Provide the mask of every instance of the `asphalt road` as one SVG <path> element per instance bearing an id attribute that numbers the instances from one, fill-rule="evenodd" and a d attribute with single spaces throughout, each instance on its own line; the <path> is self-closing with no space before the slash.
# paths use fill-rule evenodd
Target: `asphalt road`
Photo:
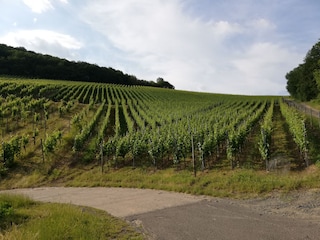
<path id="1" fill-rule="evenodd" d="M 301 240 L 320 239 L 320 227 L 319 216 L 313 217 L 288 217 L 277 214 L 269 214 L 255 206 L 235 200 L 199 196 L 155 190 L 141 189 L 109 188 L 36 188 L 32 189 L 17 189 L 4 192 L 24 194 L 36 200 L 47 202 L 58 202 L 89 206 L 104 210 L 117 217 L 122 218 L 144 229 L 149 239 L 181 239 L 185 240 L 206 239 L 221 239 L 231 240 L 236 239 L 287 240 Z"/>
<path id="2" fill-rule="evenodd" d="M 236 240 L 242 239 L 251 240 L 275 240 L 320 239 L 320 226 L 319 222 L 314 221 L 282 217 L 283 216 L 264 215 L 246 208 L 233 204 L 212 200 L 208 201 L 204 200 L 199 202 L 151 212 L 128 217 L 126 218 L 131 221 L 137 220 L 142 222 L 145 229 L 154 239 L 172 239 L 182 239 L 186 240 L 203 239 Z"/>

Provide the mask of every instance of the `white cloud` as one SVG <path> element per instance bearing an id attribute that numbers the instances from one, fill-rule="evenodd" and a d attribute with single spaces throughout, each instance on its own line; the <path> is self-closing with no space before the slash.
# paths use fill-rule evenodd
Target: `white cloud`
<path id="1" fill-rule="evenodd" d="M 184 12 L 186 2 L 181 0 L 128 0 L 124 1 L 100 0 L 90 0 L 80 13 L 85 22 L 101 33 L 117 48 L 127 56 L 124 62 L 132 62 L 131 69 L 124 65 L 122 69 L 145 79 L 153 80 L 160 76 L 165 78 L 179 89 L 240 94 L 286 94 L 286 83 L 285 74 L 293 68 L 303 57 L 290 49 L 288 45 L 279 43 L 279 37 L 277 31 L 277 25 L 265 16 L 251 18 L 248 16 L 244 21 L 238 22 L 220 18 L 206 21 L 201 18 L 193 17 Z"/>
<path id="2" fill-rule="evenodd" d="M 31 10 L 33 12 L 40 14 L 46 12 L 46 11 L 54 9 L 53 2 L 60 2 L 66 4 L 68 3 L 68 0 L 23 0 L 24 4 L 28 6 Z"/>
<path id="3" fill-rule="evenodd" d="M 38 13 L 42 13 L 51 9 L 53 9 L 53 6 L 49 0 L 23 0 L 24 4 L 28 6 L 31 10 L 33 12 Z"/>
<path id="4" fill-rule="evenodd" d="M 0 38 L 0 42 L 12 46 L 17 47 L 22 46 L 30 50 L 50 54 L 57 56 L 60 56 L 68 58 L 72 58 L 73 54 L 72 50 L 77 50 L 83 47 L 83 44 L 69 35 L 63 34 L 57 32 L 46 30 L 21 30 L 17 31 L 11 32 Z"/>
<path id="5" fill-rule="evenodd" d="M 84 44 L 69 35 L 59 33 L 46 30 L 17 31 L 9 33 L 0 40 L 10 45 L 23 46 L 28 49 L 68 58 L 75 59 L 74 54 L 83 54 L 80 59 L 84 60 L 89 59 L 94 62 L 99 58 L 99 65 L 111 66 L 146 80 L 154 80 L 158 77 L 162 77 L 180 89 L 211 92 L 251 94 L 281 94 L 285 92 L 285 73 L 289 71 L 299 63 L 303 57 L 289 49 L 289 44 L 281 43 L 282 39 L 276 21 L 265 14 L 256 14 L 251 17 L 247 11 L 243 11 L 242 17 L 232 18 L 220 11 L 219 4 L 210 6 L 214 6 L 214 11 L 208 10 L 208 15 L 198 15 L 187 10 L 195 4 L 188 0 L 87 0 L 81 5 L 74 3 L 67 11 L 70 15 L 65 16 L 64 22 L 72 18 L 68 23 L 68 27 L 76 34 L 85 33 L 89 28 L 90 34 L 78 38 L 87 39 L 86 47 L 90 45 L 90 49 L 84 48 Z M 53 9 L 58 3 L 67 4 L 68 0 L 54 0 L 30 1 L 24 0 L 34 12 L 42 13 Z M 71 28 L 77 20 L 81 21 L 75 27 Z M 56 28 L 54 20 L 50 28 Z M 41 18 L 37 25 L 43 22 Z M 59 28 L 64 29 L 63 23 Z M 98 49 L 98 54 L 93 53 Z M 230 12 L 236 12 L 234 8 Z M 85 22 L 86 26 L 81 25 Z"/>
<path id="6" fill-rule="evenodd" d="M 276 25 L 268 20 L 263 18 L 258 18 L 260 19 L 255 19 L 250 22 L 249 25 L 258 30 L 274 30 L 276 27 Z"/>
<path id="7" fill-rule="evenodd" d="M 81 15 L 86 22 L 103 34 L 119 49 L 126 52 L 129 59 L 147 70 L 145 71 L 154 73 L 147 76 L 142 72 L 138 73 L 139 77 L 155 79 L 158 74 L 174 84 L 179 88 L 187 88 L 195 90 L 200 90 L 200 88 L 194 89 L 194 85 L 203 73 L 208 78 L 220 67 L 225 63 L 227 50 L 224 44 L 234 35 L 241 33 L 242 29 L 238 24 L 225 21 L 216 21 L 204 22 L 198 19 L 193 19 L 184 14 L 182 11 L 183 6 L 181 2 L 176 0 L 164 1 L 156 0 L 152 1 L 144 0 L 132 0 L 128 1 L 91 1 L 88 5 L 84 7 Z"/>
<path id="8" fill-rule="evenodd" d="M 235 67 L 235 71 L 239 73 L 239 77 L 245 85 L 243 86 L 250 86 L 252 93 L 262 94 L 265 93 L 283 94 L 286 83 L 284 79 L 285 74 L 293 68 L 297 61 L 299 61 L 302 57 L 301 55 L 292 53 L 287 49 L 275 44 L 268 42 L 258 42 L 249 47 L 243 54 L 233 61 Z"/>

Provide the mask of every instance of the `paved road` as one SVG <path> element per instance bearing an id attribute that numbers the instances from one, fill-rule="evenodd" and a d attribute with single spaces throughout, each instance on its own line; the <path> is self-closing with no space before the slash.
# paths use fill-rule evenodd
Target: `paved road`
<path id="1" fill-rule="evenodd" d="M 154 236 L 154 239 L 189 239 L 214 239 L 237 240 L 241 239 L 252 240 L 262 239 L 267 240 L 272 239 L 276 240 L 301 239 L 320 239 L 320 224 L 317 222 L 306 220 L 288 218 L 270 215 L 264 215 L 239 206 L 221 201 L 210 200 L 212 201 L 201 201 L 199 202 L 167 209 L 159 210 L 152 212 L 129 217 L 129 220 L 139 219 L 143 224 L 145 229 Z"/>
<path id="2" fill-rule="evenodd" d="M 4 192 L 24 194 L 36 200 L 47 202 L 55 202 L 70 203 L 78 205 L 84 205 L 104 210 L 115 216 L 120 217 L 135 224 L 141 224 L 150 239 L 181 239 L 185 240 L 204 239 L 244 239 L 248 240 L 253 239 L 274 240 L 303 239 L 320 239 L 320 227 L 319 218 L 298 218 L 286 217 L 275 214 L 268 214 L 258 209 L 234 200 L 214 198 L 162 191 L 158 190 L 113 188 L 35 188 L 33 189 L 17 189 Z"/>

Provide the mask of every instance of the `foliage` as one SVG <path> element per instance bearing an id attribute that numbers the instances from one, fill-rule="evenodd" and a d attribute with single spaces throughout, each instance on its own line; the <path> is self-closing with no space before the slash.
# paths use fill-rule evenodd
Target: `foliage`
<path id="1" fill-rule="evenodd" d="M 143 239 L 141 235 L 135 232 L 133 228 L 123 221 L 115 218 L 101 211 L 85 207 L 78 207 L 67 204 L 56 204 L 48 203 L 40 204 L 21 196 L 9 195 L 4 195 L 0 194 L 0 238 L 3 239 L 53 239 Z"/>
<path id="2" fill-rule="evenodd" d="M 15 156 L 19 156 L 21 152 L 21 138 L 20 136 L 16 136 L 12 138 L 11 137 L 10 141 L 2 143 L 2 154 L 4 165 L 5 167 L 9 168 L 13 166 L 14 162 L 14 158 Z"/>
<path id="3" fill-rule="evenodd" d="M 45 141 L 44 142 L 43 147 L 45 152 L 48 153 L 53 152 L 57 145 L 59 140 L 61 143 L 62 136 L 62 132 L 58 130 L 59 131 L 54 131 L 51 135 L 47 136 Z"/>
<path id="4" fill-rule="evenodd" d="M 320 60 L 320 41 L 318 41 L 307 53 L 303 64 L 301 64 L 286 74 L 287 84 L 287 89 L 291 96 L 302 101 L 308 101 L 314 99 L 319 95 L 320 91 L 319 84 L 317 84 L 317 75 L 316 75 L 320 68 L 319 62 Z"/>
<path id="5" fill-rule="evenodd" d="M 288 125 L 289 125 L 289 129 L 293 137 L 295 143 L 296 143 L 300 150 L 301 156 L 305 161 L 307 166 L 308 166 L 308 158 L 307 154 L 308 150 L 308 143 L 306 133 L 307 135 L 305 120 L 301 114 L 295 109 L 291 108 L 285 103 L 282 101 L 280 101 L 280 109 L 282 114 L 285 118 Z"/>
<path id="6" fill-rule="evenodd" d="M 0 202 L 0 219 L 2 222 L 4 218 L 8 218 L 9 216 L 13 214 L 13 209 L 10 203 L 6 202 Z"/>
<path id="7" fill-rule="evenodd" d="M 9 228 L 14 224 L 19 224 L 24 221 L 26 217 L 19 213 L 19 209 L 22 208 L 27 208 L 35 204 L 35 203 L 28 198 L 23 196 L 16 196 L 5 194 L 0 194 L 0 238 L 1 236 L 1 231 L 5 230 Z"/>
<path id="8" fill-rule="evenodd" d="M 97 124 L 103 109 L 104 109 L 104 103 L 103 105 L 102 103 L 97 112 L 91 120 L 86 126 L 84 126 L 80 133 L 79 133 L 75 136 L 74 141 L 73 151 L 75 151 L 76 152 L 81 150 L 84 145 L 85 142 L 88 138 L 96 124 Z"/>
<path id="9" fill-rule="evenodd" d="M 265 115 L 262 123 L 261 124 L 261 134 L 259 142 L 259 149 L 262 159 L 266 161 L 266 163 L 269 159 L 271 154 L 271 139 L 273 127 L 272 118 L 273 117 L 274 101 L 271 101 L 271 104 L 268 110 Z"/>
<path id="10" fill-rule="evenodd" d="M 320 61 L 319 59 L 318 64 L 319 68 L 318 69 L 314 71 L 314 77 L 316 81 L 319 92 L 320 92 Z"/>

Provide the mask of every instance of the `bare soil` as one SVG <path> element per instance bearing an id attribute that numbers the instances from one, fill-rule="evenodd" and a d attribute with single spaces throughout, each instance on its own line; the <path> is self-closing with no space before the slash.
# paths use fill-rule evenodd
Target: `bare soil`
<path id="1" fill-rule="evenodd" d="M 283 193 L 272 193 L 269 197 L 263 198 L 259 198 L 241 201 L 238 202 L 241 204 L 243 204 L 262 213 L 267 214 L 279 215 L 293 218 L 310 219 L 316 220 L 320 221 L 320 189 L 313 189 L 311 190 L 305 190 L 293 191 L 285 194 Z"/>

